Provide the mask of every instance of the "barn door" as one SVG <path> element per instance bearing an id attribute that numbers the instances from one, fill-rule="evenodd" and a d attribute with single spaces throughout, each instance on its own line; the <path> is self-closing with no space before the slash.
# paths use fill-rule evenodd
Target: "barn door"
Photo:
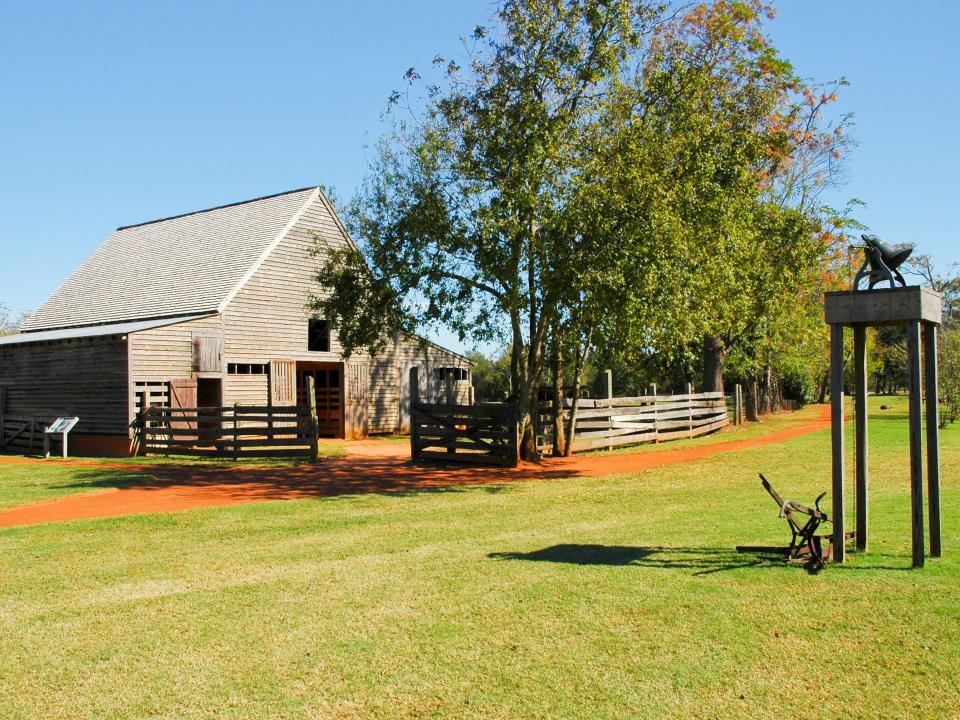
<path id="1" fill-rule="evenodd" d="M 270 362 L 270 386 L 269 401 L 272 406 L 288 406 L 297 404 L 296 371 L 296 365 L 295 361 L 275 360 Z"/>
<path id="2" fill-rule="evenodd" d="M 346 363 L 345 384 L 346 395 L 345 400 L 345 411 L 344 436 L 349 439 L 367 438 L 368 432 L 369 376 L 370 367 L 368 363 Z"/>
<path id="3" fill-rule="evenodd" d="M 398 390 L 399 400 L 399 421 L 397 431 L 401 434 L 409 434 L 411 427 L 410 369 L 417 367 L 417 363 L 407 362 L 399 366 Z M 419 374 L 421 386 L 422 388 L 423 380 L 422 374 Z M 423 400 L 422 396 L 419 400 Z"/>
<path id="4" fill-rule="evenodd" d="M 197 399 L 197 380 L 192 378 L 179 378 L 169 380 L 169 400 L 171 409 L 180 408 L 191 408 L 183 414 L 188 417 L 195 415 L 194 408 L 198 408 Z M 197 429 L 194 422 L 176 419 L 178 414 L 173 414 L 170 424 L 171 429 Z"/>

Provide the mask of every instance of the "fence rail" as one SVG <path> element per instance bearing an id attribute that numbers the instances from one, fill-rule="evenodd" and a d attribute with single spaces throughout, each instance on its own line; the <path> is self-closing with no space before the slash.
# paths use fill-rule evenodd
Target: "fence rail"
<path id="1" fill-rule="evenodd" d="M 648 442 L 658 442 L 695 437 L 716 431 L 729 423 L 726 401 L 722 393 L 714 392 L 579 400 L 573 438 L 573 452 Z M 538 445 L 543 452 L 553 446 L 553 409 L 549 403 L 544 403 L 538 418 Z M 568 422 L 572 401 L 566 400 L 563 411 L 564 423 Z"/>
<path id="2" fill-rule="evenodd" d="M 429 459 L 465 463 L 505 466 L 512 467 L 517 465 L 519 457 L 517 407 L 515 403 L 485 403 L 473 405 L 436 404 L 412 402 L 411 407 L 411 441 L 412 459 L 417 460 Z"/>
<path id="3" fill-rule="evenodd" d="M 44 430 L 52 424 L 55 418 L 51 417 L 25 416 L 16 416 L 0 414 L 0 452 L 8 453 L 29 454 L 42 453 L 44 448 Z M 57 434 L 49 437 L 52 448 L 60 449 L 62 438 Z"/>
<path id="4" fill-rule="evenodd" d="M 239 457 L 243 456 L 298 455 L 316 455 L 318 428 L 315 411 L 306 406 L 247 406 L 179 408 L 153 406 L 140 413 L 135 424 L 135 447 L 144 454 L 178 454 Z"/>

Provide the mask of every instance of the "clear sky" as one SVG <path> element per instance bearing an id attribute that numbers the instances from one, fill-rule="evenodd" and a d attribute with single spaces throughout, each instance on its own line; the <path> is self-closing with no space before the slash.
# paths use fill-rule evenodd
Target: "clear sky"
<path id="1" fill-rule="evenodd" d="M 334 186 L 341 197 L 349 198 L 366 171 L 366 148 L 384 131 L 380 116 L 390 91 L 403 86 L 402 73 L 411 65 L 426 67 L 435 54 L 450 55 L 459 49 L 458 37 L 490 18 L 494 5 L 487 0 L 354 0 L 348 3 L 318 2 L 29 2 L 0 0 L 0 301 L 17 310 L 35 309 L 115 227 L 318 183 Z M 960 87 L 955 52 L 960 3 L 949 1 L 903 2 L 899 0 L 781 0 L 770 32 L 779 48 L 803 76 L 824 80 L 845 76 L 851 81 L 839 104 L 856 115 L 858 147 L 850 161 L 848 185 L 831 200 L 838 206 L 853 196 L 867 203 L 859 218 L 890 242 L 914 242 L 943 266 L 960 260 L 956 223 L 960 181 Z"/>

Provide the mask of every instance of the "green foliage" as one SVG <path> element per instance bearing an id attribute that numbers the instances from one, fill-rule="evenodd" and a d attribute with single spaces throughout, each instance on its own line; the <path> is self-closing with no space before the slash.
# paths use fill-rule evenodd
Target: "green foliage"
<path id="1" fill-rule="evenodd" d="M 941 332 L 939 347 L 939 372 L 940 416 L 941 426 L 955 422 L 960 416 L 960 328 L 953 326 L 949 326 Z"/>
<path id="2" fill-rule="evenodd" d="M 19 326 L 27 316 L 24 312 L 14 316 L 5 304 L 0 303 L 0 336 L 15 334 L 19 332 Z"/>
<path id="3" fill-rule="evenodd" d="M 476 399 L 484 401 L 502 401 L 511 394 L 511 374 L 510 370 L 511 354 L 509 349 L 493 357 L 489 357 L 479 352 L 473 352 L 467 353 L 467 357 L 475 363 L 472 369 L 472 379 Z"/>

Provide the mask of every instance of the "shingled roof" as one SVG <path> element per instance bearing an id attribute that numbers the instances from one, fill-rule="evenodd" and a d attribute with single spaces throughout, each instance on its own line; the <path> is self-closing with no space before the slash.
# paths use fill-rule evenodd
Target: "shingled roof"
<path id="1" fill-rule="evenodd" d="M 141 224 L 118 228 L 54 293 L 20 328 L 25 332 L 204 314 L 217 312 L 245 281 L 279 239 L 290 229 L 304 209 L 320 192 L 317 187 L 311 187 Z"/>

